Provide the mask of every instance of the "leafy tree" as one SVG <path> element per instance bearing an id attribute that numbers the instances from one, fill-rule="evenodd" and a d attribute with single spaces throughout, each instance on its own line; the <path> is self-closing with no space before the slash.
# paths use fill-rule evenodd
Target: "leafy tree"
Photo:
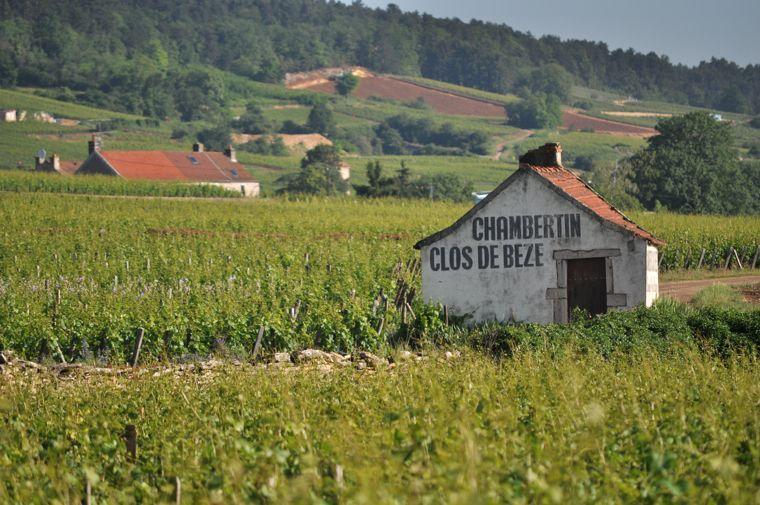
<path id="1" fill-rule="evenodd" d="M 257 154 L 280 156 L 284 156 L 288 154 L 287 148 L 281 136 L 276 136 L 272 137 L 266 136 L 262 136 L 254 140 L 241 145 L 240 148 L 245 151 Z"/>
<path id="2" fill-rule="evenodd" d="M 192 130 L 189 126 L 181 124 L 173 129 L 171 133 L 170 138 L 174 140 L 183 140 L 192 134 Z"/>
<path id="3" fill-rule="evenodd" d="M 517 85 L 517 89 L 520 94 L 526 98 L 536 94 L 551 95 L 557 97 L 560 101 L 565 102 L 569 99 L 570 91 L 574 80 L 571 74 L 563 67 L 555 63 L 551 63 L 533 69 L 529 71 L 518 80 Z"/>
<path id="4" fill-rule="evenodd" d="M 387 196 L 389 194 L 389 188 L 393 183 L 393 179 L 382 176 L 383 168 L 380 161 L 375 161 L 373 162 L 368 162 L 366 166 L 366 173 L 368 181 L 368 185 L 354 185 L 357 195 L 365 197 L 374 197 Z"/>
<path id="5" fill-rule="evenodd" d="M 434 175 L 426 175 L 413 182 L 413 195 L 419 198 L 429 198 L 435 200 L 446 200 L 458 202 L 469 201 L 474 190 L 472 182 L 463 182 L 460 177 L 454 174 L 436 174 Z"/>
<path id="6" fill-rule="evenodd" d="M 445 123 L 437 125 L 427 118 L 414 118 L 404 114 L 400 114 L 389 118 L 376 128 L 376 134 L 383 141 L 384 151 L 389 154 L 401 153 L 405 150 L 396 133 L 400 136 L 403 141 L 416 144 L 439 146 L 446 148 L 456 148 L 448 151 L 458 150 L 480 154 L 487 154 L 489 137 L 481 132 L 463 130 L 455 127 L 450 123 Z M 432 148 L 425 151 L 433 151 L 444 152 L 448 150 Z"/>
<path id="7" fill-rule="evenodd" d="M 223 151 L 231 142 L 231 131 L 228 125 L 224 124 L 220 124 L 211 128 L 203 129 L 197 133 L 197 138 L 200 143 L 203 143 L 206 149 L 214 151 Z"/>
<path id="8" fill-rule="evenodd" d="M 335 82 L 336 86 L 336 91 L 341 95 L 345 96 L 350 95 L 352 91 L 356 88 L 359 83 L 359 78 L 351 72 L 346 72 L 337 77 Z"/>
<path id="9" fill-rule="evenodd" d="M 336 129 L 335 122 L 332 110 L 330 107 L 323 103 L 319 103 L 314 105 L 307 119 L 307 126 L 313 131 L 329 137 L 334 136 Z"/>
<path id="10" fill-rule="evenodd" d="M 656 128 L 659 134 L 648 139 L 648 145 L 630 158 L 634 182 L 638 188 L 637 197 L 647 208 L 652 209 L 659 204 L 671 210 L 692 213 L 735 213 L 744 211 L 748 188 L 742 187 L 742 179 L 738 167 L 738 158 L 730 125 L 716 120 L 708 112 L 694 112 L 681 116 L 677 116 L 660 121 Z"/>
<path id="11" fill-rule="evenodd" d="M 637 188 L 632 179 L 632 169 L 630 164 L 625 162 L 621 163 L 599 162 L 591 160 L 588 173 L 586 179 L 593 187 L 599 193 L 613 205 L 621 209 L 630 210 L 638 210 L 643 208 L 642 204 L 636 199 Z"/>
<path id="12" fill-rule="evenodd" d="M 305 134 L 312 133 L 312 130 L 308 126 L 299 124 L 291 120 L 285 120 L 279 130 L 279 133 L 288 134 Z"/>
<path id="13" fill-rule="evenodd" d="M 523 100 L 511 104 L 506 107 L 508 118 L 508 124 L 522 128 L 531 129 L 555 128 L 562 123 L 562 112 L 560 100 L 553 95 L 539 94 L 528 96 Z"/>
<path id="14" fill-rule="evenodd" d="M 413 177 L 405 162 L 401 161 L 401 166 L 394 177 L 386 177 L 382 175 L 383 168 L 379 161 L 367 163 L 366 171 L 369 184 L 365 186 L 356 186 L 357 195 L 365 197 L 387 197 L 391 196 L 405 198 L 428 198 L 436 200 L 465 201 L 469 200 L 473 189 L 472 183 L 463 183 L 459 177 L 453 174 L 426 175 L 417 178 Z"/>
<path id="15" fill-rule="evenodd" d="M 721 96 L 715 108 L 726 111 L 744 114 L 751 112 L 751 105 L 746 97 L 739 88 L 735 86 L 730 86 Z"/>
<path id="16" fill-rule="evenodd" d="M 284 142 L 283 138 L 280 136 L 275 136 L 271 143 L 271 154 L 277 156 L 285 156 L 289 154 L 287 147 Z"/>
<path id="17" fill-rule="evenodd" d="M 345 194 L 349 189 L 348 183 L 341 178 L 340 169 L 340 158 L 337 151 L 333 146 L 320 145 L 308 151 L 301 163 L 301 167 L 298 172 L 280 177 L 276 182 L 282 186 L 277 193 L 310 194 L 314 195 L 331 196 Z"/>
<path id="18" fill-rule="evenodd" d="M 382 145 L 382 150 L 383 154 L 402 154 L 406 153 L 404 140 L 399 132 L 384 122 L 380 124 L 375 128 L 375 132 Z"/>
<path id="19" fill-rule="evenodd" d="M 271 131 L 271 123 L 264 116 L 262 110 L 256 103 L 252 102 L 247 104 L 245 113 L 241 115 L 239 119 L 235 121 L 234 126 L 242 131 L 242 132 L 250 134 L 261 134 Z"/>
<path id="20" fill-rule="evenodd" d="M 207 71 L 199 70 L 191 70 L 191 71 L 170 77 L 170 81 L 173 81 L 175 103 L 183 121 L 190 121 L 205 118 L 213 117 L 219 110 L 224 101 L 225 91 L 224 82 Z"/>

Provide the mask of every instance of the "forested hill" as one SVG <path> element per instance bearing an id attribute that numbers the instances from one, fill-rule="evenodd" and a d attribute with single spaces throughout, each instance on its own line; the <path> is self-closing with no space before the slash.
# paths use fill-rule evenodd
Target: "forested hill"
<path id="1" fill-rule="evenodd" d="M 90 102 L 148 115 L 162 115 L 170 109 L 174 83 L 186 78 L 183 68 L 191 64 L 212 66 L 260 81 L 278 82 L 286 72 L 352 63 L 387 73 L 417 75 L 497 92 L 511 91 L 524 71 L 549 63 L 559 63 L 581 84 L 597 88 L 608 88 L 639 97 L 658 99 L 736 112 L 760 113 L 760 64 L 742 67 L 722 59 L 705 62 L 696 67 L 671 64 L 666 57 L 619 50 L 612 51 L 603 43 L 534 36 L 500 25 L 476 21 L 468 22 L 403 12 L 393 4 L 384 10 L 366 8 L 359 2 L 348 5 L 320 0 L 0 0 L 0 86 L 67 87 Z"/>

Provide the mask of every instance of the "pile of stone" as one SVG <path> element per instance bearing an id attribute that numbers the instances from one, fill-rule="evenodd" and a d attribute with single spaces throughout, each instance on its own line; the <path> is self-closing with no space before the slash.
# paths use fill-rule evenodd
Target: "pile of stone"
<path id="1" fill-rule="evenodd" d="M 99 366 L 83 363 L 62 363 L 45 365 L 18 358 L 10 350 L 0 351 L 0 375 L 11 375 L 28 372 L 48 373 L 61 379 L 93 375 L 110 375 L 114 376 L 125 375 L 136 376 L 151 375 L 155 377 L 167 375 L 180 375 L 186 373 L 207 373 L 223 367 L 239 367 L 285 369 L 314 368 L 325 371 L 342 368 L 352 367 L 359 371 L 374 371 L 384 369 L 392 369 L 403 363 L 415 363 L 427 360 L 429 356 L 408 351 L 400 351 L 390 358 L 385 358 L 369 352 L 361 351 L 354 354 L 343 354 L 315 349 L 307 349 L 299 351 L 275 353 L 267 358 L 250 362 L 232 359 L 221 360 L 214 358 L 189 363 L 148 365 L 135 367 L 126 366 L 112 367 Z M 459 357 L 459 352 L 446 351 L 436 357 L 447 360 Z"/>

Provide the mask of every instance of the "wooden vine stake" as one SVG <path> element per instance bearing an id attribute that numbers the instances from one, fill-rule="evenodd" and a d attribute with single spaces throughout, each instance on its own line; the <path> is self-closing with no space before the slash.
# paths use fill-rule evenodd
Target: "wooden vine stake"
<path id="1" fill-rule="evenodd" d="M 135 462 L 137 457 L 137 432 L 135 424 L 128 424 L 125 428 L 124 435 L 123 435 L 125 442 L 127 453 L 127 459 L 132 462 Z"/>
<path id="2" fill-rule="evenodd" d="M 743 270 L 743 267 L 737 252 L 735 248 L 732 247 L 732 249 L 733 255 L 738 265 L 740 270 Z"/>
<path id="3" fill-rule="evenodd" d="M 141 327 L 138 332 L 138 335 L 136 340 L 135 345 L 132 362 L 132 368 L 136 367 L 138 362 L 143 341 L 145 330 Z"/>
<path id="4" fill-rule="evenodd" d="M 84 504 L 87 505 L 91 505 L 92 501 L 92 487 L 89 478 L 85 478 L 85 495 Z"/>
<path id="5" fill-rule="evenodd" d="M 181 481 L 179 477 L 175 477 L 175 501 L 176 505 L 180 505 L 181 503 Z"/>
<path id="6" fill-rule="evenodd" d="M 760 256 L 760 245 L 758 245 L 752 261 L 752 265 L 751 268 L 754 269 L 755 269 L 758 259 Z"/>
<path id="7" fill-rule="evenodd" d="M 706 253 L 706 249 L 703 248 L 701 254 L 697 268 L 697 269 L 701 269 L 704 259 Z"/>
<path id="8" fill-rule="evenodd" d="M 265 329 L 264 325 L 260 325 L 256 341 L 255 342 L 253 352 L 253 358 L 257 358 L 256 357 L 259 353 L 261 348 L 261 344 Z"/>

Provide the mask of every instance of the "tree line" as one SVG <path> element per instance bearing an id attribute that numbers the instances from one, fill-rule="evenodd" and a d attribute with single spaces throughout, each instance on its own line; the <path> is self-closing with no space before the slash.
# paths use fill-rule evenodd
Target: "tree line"
<path id="1" fill-rule="evenodd" d="M 693 67 L 672 63 L 666 56 L 611 49 L 604 43 L 545 36 L 538 38 L 503 25 L 474 20 L 442 19 L 415 12 L 404 12 L 392 3 L 385 9 L 370 9 L 357 0 L 349 5 L 323 0 L 134 0 L 130 1 L 30 0 L 0 0 L 0 86 L 61 87 L 90 103 L 158 117 L 176 113 L 189 120 L 220 99 L 220 84 L 211 76 L 194 74 L 191 66 L 212 66 L 255 81 L 280 82 L 286 72 L 357 63 L 380 72 L 421 76 L 496 92 L 516 91 L 541 65 L 558 64 L 577 84 L 614 90 L 641 98 L 664 100 L 743 113 L 760 113 L 760 65 L 740 66 L 724 59 L 712 59 Z M 352 87 L 348 78 L 339 83 L 343 93 Z M 558 95 L 551 90 L 541 90 L 544 95 Z"/>

